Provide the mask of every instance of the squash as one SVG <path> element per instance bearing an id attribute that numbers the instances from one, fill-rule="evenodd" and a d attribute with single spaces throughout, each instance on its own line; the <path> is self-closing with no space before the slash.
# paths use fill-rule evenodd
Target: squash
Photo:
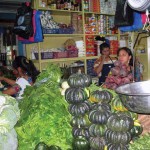
<path id="1" fill-rule="evenodd" d="M 113 114 L 108 118 L 107 125 L 107 126 L 110 130 L 115 131 L 127 131 L 131 130 L 132 127 L 133 129 L 134 122 L 132 118 L 126 115 L 122 114 Z"/>
<path id="2" fill-rule="evenodd" d="M 89 131 L 90 136 L 91 136 L 95 137 L 93 136 L 99 136 L 100 137 L 104 136 L 105 132 L 107 128 L 106 125 L 92 124 L 91 126 L 90 124 Z"/>
<path id="3" fill-rule="evenodd" d="M 105 137 L 108 142 L 116 144 L 122 143 L 120 144 L 128 144 L 130 142 L 131 138 L 131 133 L 127 131 L 128 132 L 122 132 L 114 131 L 107 129 L 105 133 Z"/>
<path id="4" fill-rule="evenodd" d="M 84 90 L 86 89 L 80 88 L 68 88 L 67 90 L 66 88 L 65 94 L 65 98 L 68 103 L 76 104 L 79 103 L 83 102 L 88 99 L 88 95 L 86 91 Z"/>
<path id="5" fill-rule="evenodd" d="M 111 114 L 111 112 L 108 105 L 104 103 L 105 104 L 98 104 L 98 106 L 93 107 L 98 109 L 94 109 L 91 111 L 90 112 L 88 116 L 90 121 L 93 123 L 100 124 L 106 124 L 108 119 Z"/>
<path id="6" fill-rule="evenodd" d="M 44 142 L 39 142 L 36 146 L 34 150 L 49 150 L 48 144 L 47 146 Z"/>
<path id="7" fill-rule="evenodd" d="M 107 146 L 107 150 L 129 150 L 128 147 L 128 145 L 125 145 L 120 143 L 118 144 L 108 143 Z"/>
<path id="8" fill-rule="evenodd" d="M 73 137 L 82 136 L 86 138 L 87 140 L 90 136 L 88 128 L 76 128 L 76 127 L 72 129 L 72 133 Z"/>
<path id="9" fill-rule="evenodd" d="M 76 137 L 73 141 L 73 145 L 72 143 L 73 150 L 90 150 L 90 145 L 86 138 L 82 136 L 80 136 Z"/>
<path id="10" fill-rule="evenodd" d="M 132 138 L 139 136 L 143 131 L 143 127 L 141 125 L 139 126 L 134 125 L 134 126 L 130 131 Z"/>
<path id="11" fill-rule="evenodd" d="M 115 111 L 115 113 L 119 114 L 123 114 L 128 116 L 132 118 L 133 120 L 137 120 L 138 118 L 138 114 L 133 112 L 127 111 Z"/>
<path id="12" fill-rule="evenodd" d="M 121 111 L 127 111 L 127 110 L 122 103 L 118 95 L 117 94 L 111 102 L 111 105 L 114 110 Z"/>
<path id="13" fill-rule="evenodd" d="M 102 102 L 109 103 L 111 100 L 113 96 L 110 92 L 106 90 L 102 90 L 102 91 L 97 90 L 92 92 L 91 92 L 89 100 L 92 102 Z"/>
<path id="14" fill-rule="evenodd" d="M 70 124 L 71 124 L 72 127 L 85 127 L 89 125 L 90 123 L 90 122 L 87 115 L 83 116 L 73 116 L 73 117 Z"/>
<path id="15" fill-rule="evenodd" d="M 102 137 L 90 137 L 89 141 L 91 149 L 94 150 L 104 150 L 104 149 L 106 142 L 104 138 Z"/>
<path id="16" fill-rule="evenodd" d="M 59 146 L 53 145 L 51 145 L 48 150 L 62 150 Z"/>
<path id="17" fill-rule="evenodd" d="M 86 87 L 90 86 L 91 82 L 92 84 L 92 80 L 91 76 L 83 73 L 74 73 L 76 74 L 72 74 L 68 79 L 68 83 L 70 87 L 77 87 L 75 88 L 80 87 Z"/>
<path id="18" fill-rule="evenodd" d="M 77 104 L 70 104 L 69 106 L 69 110 L 70 114 L 74 116 L 83 115 L 89 111 L 90 109 L 90 107 L 87 101 Z"/>

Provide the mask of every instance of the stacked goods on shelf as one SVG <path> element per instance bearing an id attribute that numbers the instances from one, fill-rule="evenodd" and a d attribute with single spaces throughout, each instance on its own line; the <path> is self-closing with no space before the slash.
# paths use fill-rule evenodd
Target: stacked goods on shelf
<path id="1" fill-rule="evenodd" d="M 87 100 L 89 96 L 89 92 L 86 88 L 91 85 L 92 80 L 90 76 L 85 74 L 79 73 L 74 73 L 76 74 L 72 74 L 68 79 L 68 83 L 70 87 L 65 91 L 65 98 L 66 100 L 69 104 L 69 111 L 72 116 L 71 124 L 73 128 L 72 131 L 73 137 L 75 138 L 74 142 L 73 140 L 74 150 L 78 149 L 79 150 L 89 150 L 89 145 L 88 141 L 89 137 L 88 127 L 90 123 L 88 117 L 87 113 L 89 112 L 90 108 L 90 106 Z M 82 148 L 82 144 L 78 145 L 77 144 L 77 140 L 82 140 L 86 141 L 87 144 L 83 147 Z M 79 137 L 82 136 L 82 139 Z"/>
<path id="2" fill-rule="evenodd" d="M 80 41 L 76 41 L 76 46 L 78 49 L 78 57 L 84 57 L 86 54 L 83 40 L 78 40 Z"/>
<path id="3" fill-rule="evenodd" d="M 97 54 L 97 46 L 96 49 L 94 45 L 95 43 L 95 37 L 92 35 L 87 35 L 85 36 L 86 44 L 86 56 L 96 56 Z"/>
<path id="4" fill-rule="evenodd" d="M 115 33 L 114 30 L 114 16 L 98 15 L 95 16 L 94 14 L 90 17 L 86 17 L 85 32 L 85 34 L 110 34 Z"/>
<path id="5" fill-rule="evenodd" d="M 42 15 L 40 16 L 41 20 L 41 23 L 44 35 L 45 34 L 72 34 L 74 31 L 74 29 L 71 24 L 68 24 L 68 25 L 64 23 L 57 23 L 53 18 L 50 11 L 42 11 Z"/>
<path id="6" fill-rule="evenodd" d="M 82 34 L 83 32 L 83 28 L 82 19 L 82 15 L 75 12 L 76 13 L 71 13 L 71 24 L 74 29 L 74 32 L 72 33 L 77 34 L 75 33 Z"/>
<path id="7" fill-rule="evenodd" d="M 62 0 L 54 0 L 56 1 L 52 0 L 39 0 L 39 7 L 46 7 L 44 8 L 48 7 L 47 8 L 49 7 L 51 9 L 68 10 L 75 11 L 81 11 L 81 1 L 75 0 L 68 0 L 70 1 Z"/>
<path id="8" fill-rule="evenodd" d="M 15 128 L 18 134 L 19 145 L 18 150 L 23 149 L 34 149 L 37 144 L 41 142 L 43 142 L 47 145 L 49 146 L 54 145 L 61 147 L 62 150 L 66 150 L 71 147 L 72 143 L 72 140 L 71 127 L 69 123 L 71 118 L 71 116 L 68 111 L 68 105 L 65 100 L 64 98 L 59 91 L 60 81 L 62 74 L 60 69 L 57 65 L 49 63 L 47 69 L 42 71 L 38 77 L 34 86 L 30 86 L 26 88 L 23 97 L 24 98 L 20 101 L 19 106 L 21 113 L 20 118 Z"/>
<path id="9" fill-rule="evenodd" d="M 17 135 L 15 130 L 14 127 L 18 120 L 20 116 L 20 111 L 18 107 L 18 102 L 13 97 L 0 93 L 0 149 L 3 150 L 16 150 L 18 146 L 18 144 Z"/>
<path id="10" fill-rule="evenodd" d="M 110 54 L 112 55 L 116 55 L 119 47 L 119 40 L 118 42 L 117 37 L 108 37 L 110 38 L 106 38 L 109 40 L 110 44 Z"/>
<path id="11" fill-rule="evenodd" d="M 90 140 L 90 147 L 94 150 L 104 150 L 105 144 L 106 146 L 106 141 L 104 136 L 107 129 L 107 128 L 106 124 L 108 119 L 111 114 L 111 108 L 109 104 L 112 98 L 112 94 L 108 91 L 104 90 L 100 91 L 98 90 L 94 90 L 96 91 L 91 92 L 89 100 L 93 103 L 92 105 L 92 109 L 89 113 L 89 119 L 91 122 L 92 123 L 89 128 Z"/>
<path id="12" fill-rule="evenodd" d="M 115 14 L 116 8 L 116 4 L 117 4 L 116 0 L 106 0 L 108 1 L 104 0 L 99 0 L 100 2 L 100 13 L 109 14 Z"/>

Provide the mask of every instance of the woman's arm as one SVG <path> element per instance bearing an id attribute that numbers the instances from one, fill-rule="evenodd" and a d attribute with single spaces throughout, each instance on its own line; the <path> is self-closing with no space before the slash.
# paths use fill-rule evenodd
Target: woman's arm
<path id="1" fill-rule="evenodd" d="M 19 92 L 20 88 L 18 84 L 15 84 L 11 87 L 7 88 L 7 89 L 2 91 L 3 94 L 12 95 L 13 95 Z"/>
<path id="2" fill-rule="evenodd" d="M 14 85 L 16 81 L 8 78 L 2 77 L 0 77 L 0 81 L 3 81 L 12 86 L 13 85 Z"/>
<path id="3" fill-rule="evenodd" d="M 100 59 L 94 64 L 94 71 L 99 75 L 101 72 L 103 68 L 103 65 L 105 60 L 105 56 L 103 56 L 105 55 L 101 56 L 101 62 Z M 101 63 L 98 63 L 99 62 Z"/>

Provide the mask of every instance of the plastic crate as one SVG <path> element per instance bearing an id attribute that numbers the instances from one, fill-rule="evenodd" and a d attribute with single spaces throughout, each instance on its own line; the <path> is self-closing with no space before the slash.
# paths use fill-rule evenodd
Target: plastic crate
<path id="1" fill-rule="evenodd" d="M 78 57 L 78 50 L 68 50 L 68 57 L 70 58 L 74 57 Z"/>
<path id="2" fill-rule="evenodd" d="M 53 52 L 41 52 L 41 59 L 53 59 Z M 38 57 L 38 53 L 34 53 L 36 59 L 40 59 Z"/>
<path id="3" fill-rule="evenodd" d="M 53 52 L 53 58 L 56 58 L 54 59 L 59 58 L 67 58 L 68 56 L 68 52 L 66 51 L 62 52 Z"/>
<path id="4" fill-rule="evenodd" d="M 43 28 L 42 31 L 43 29 L 43 34 L 58 34 L 59 33 L 59 29 L 47 29 Z"/>

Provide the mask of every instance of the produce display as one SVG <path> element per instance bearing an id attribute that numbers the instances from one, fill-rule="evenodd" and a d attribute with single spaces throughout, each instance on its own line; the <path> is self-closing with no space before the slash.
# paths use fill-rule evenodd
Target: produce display
<path id="1" fill-rule="evenodd" d="M 99 87 L 92 83 L 90 76 L 85 74 L 79 73 L 73 74 L 65 81 L 61 82 L 62 73 L 59 67 L 50 63 L 46 70 L 39 75 L 34 86 L 28 86 L 25 91 L 22 99 L 19 103 L 19 109 L 18 104 L 14 98 L 0 94 L 0 125 L 0 145 L 0 149 L 15 150 L 57 150 L 131 150 L 139 150 L 146 149 L 148 145 L 143 145 L 145 138 L 149 139 L 150 135 L 141 136 L 143 128 L 138 120 L 138 114 L 128 111 L 123 105 L 117 93 L 113 90 Z M 7 138 L 3 138 L 4 134 Z M 15 131 L 13 128 L 15 124 Z M 122 79 L 124 78 L 122 74 Z"/>
<path id="2" fill-rule="evenodd" d="M 114 63 L 115 67 L 111 68 L 111 72 L 110 74 L 106 79 L 105 83 L 104 84 L 105 87 L 109 89 L 113 89 L 113 90 L 117 88 L 117 87 L 122 85 L 127 84 L 133 81 L 133 77 L 132 72 L 128 71 L 127 66 L 118 61 L 115 61 Z"/>
<path id="3" fill-rule="evenodd" d="M 18 146 L 18 143 L 16 131 L 15 131 L 14 127 L 18 120 L 20 116 L 20 112 L 18 107 L 18 103 L 17 102 L 13 97 L 5 95 L 1 93 L 0 94 L 0 150 L 16 150 Z"/>
<path id="4" fill-rule="evenodd" d="M 88 141 L 89 137 L 89 133 L 88 129 L 90 122 L 87 114 L 90 110 L 90 106 L 87 100 L 88 100 L 89 96 L 89 92 L 87 89 L 87 88 L 91 83 L 91 77 L 88 75 L 80 73 L 74 73 L 76 74 L 72 74 L 68 79 L 68 83 L 70 87 L 65 91 L 65 98 L 69 105 L 68 109 L 70 113 L 72 116 L 71 122 L 70 123 L 72 127 L 72 134 L 74 138 L 73 143 L 73 150 L 86 150 L 90 149 L 90 145 Z"/>
<path id="5" fill-rule="evenodd" d="M 34 150 L 34 149 L 38 143 L 43 142 L 50 147 L 50 146 L 54 145 L 55 147 L 58 146 L 62 149 L 60 150 L 66 150 L 72 147 L 72 136 L 71 131 L 72 129 L 70 125 L 71 116 L 69 112 L 68 111 L 68 105 L 64 98 L 61 94 L 59 89 L 61 76 L 62 76 L 60 68 L 56 65 L 52 64 L 49 64 L 46 70 L 41 73 L 38 77 L 36 82 L 34 86 L 30 87 L 32 86 L 27 87 L 25 91 L 23 96 L 24 98 L 20 101 L 19 106 L 21 112 L 21 116 L 15 128 L 17 132 L 18 136 L 19 143 L 18 150 Z"/>

